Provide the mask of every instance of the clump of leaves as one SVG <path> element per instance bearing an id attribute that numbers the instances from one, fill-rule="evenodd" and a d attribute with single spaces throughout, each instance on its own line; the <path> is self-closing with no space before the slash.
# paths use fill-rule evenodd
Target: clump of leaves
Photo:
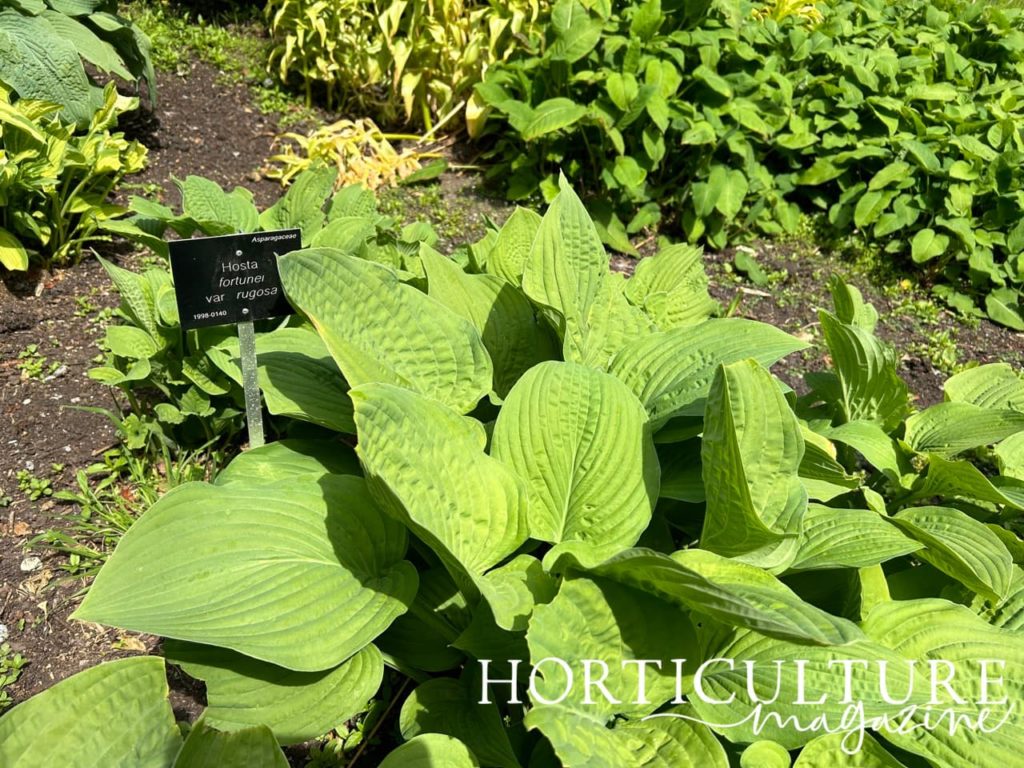
<path id="1" fill-rule="evenodd" d="M 61 105 L 22 98 L 12 104 L 10 93 L 0 84 L 0 183 L 0 266 L 11 271 L 28 269 L 31 259 L 46 265 L 76 262 L 87 243 L 110 238 L 106 227 L 127 211 L 107 199 L 126 175 L 139 172 L 145 165 L 147 149 L 138 142 L 127 140 L 121 132 L 111 132 L 120 113 L 137 107 L 137 100 L 119 97 L 113 85 L 106 87 L 102 107 L 90 115 L 86 130 L 80 130 L 60 117 Z"/>
<path id="2" fill-rule="evenodd" d="M 418 180 L 436 177 L 447 167 L 438 152 L 412 145 L 397 150 L 392 142 L 403 141 L 420 143 L 423 138 L 414 134 L 385 133 L 368 117 L 357 120 L 344 119 L 315 129 L 304 135 L 292 132 L 283 134 L 278 140 L 282 145 L 281 151 L 268 159 L 271 164 L 266 176 L 280 180 L 283 185 L 290 183 L 299 173 L 313 166 L 324 165 L 336 167 L 338 174 L 336 183 L 343 186 L 358 185 L 374 191 L 382 186 L 394 185 L 406 180 Z"/>
<path id="3" fill-rule="evenodd" d="M 165 636 L 166 657 L 206 684 L 208 707 L 182 746 L 167 702 L 162 659 L 128 659 L 85 671 L 0 718 L 0 759 L 57 765 L 80 748 L 82 732 L 110 734 L 107 761 L 122 751 L 156 765 L 187 765 L 182 756 L 234 746 L 284 766 L 277 744 L 301 743 L 355 717 L 381 687 L 386 663 L 413 688 L 408 697 L 392 696 L 403 741 L 380 765 L 624 767 L 730 766 L 724 738 L 743 764 L 788 761 L 799 749 L 798 765 L 848 765 L 839 736 L 754 724 L 753 705 L 778 717 L 842 719 L 851 697 L 875 717 L 908 718 L 916 727 L 867 734 L 861 755 L 875 764 L 967 768 L 1013 765 L 1024 733 L 1019 717 L 978 738 L 920 727 L 927 703 L 974 717 L 984 705 L 983 659 L 1002 659 L 1008 708 L 1024 703 L 1021 540 L 1015 528 L 1024 510 L 1024 378 L 1001 363 L 969 370 L 947 381 L 945 402 L 915 412 L 892 350 L 873 333 L 879 315 L 838 279 L 832 286 L 834 310 L 819 315 L 830 366 L 807 377 L 808 394 L 798 397 L 771 374 L 770 366 L 808 345 L 769 324 L 715 316 L 697 248 L 676 244 L 641 262 L 631 280 L 611 272 L 596 228 L 574 191 L 563 181 L 544 217 L 521 208 L 456 262 L 419 242 L 397 267 L 373 258 L 365 242 L 303 248 L 280 258 L 282 285 L 301 316 L 299 326 L 263 330 L 256 343 L 288 359 L 261 382 L 269 405 L 284 398 L 338 435 L 273 443 L 240 455 L 211 483 L 187 483 L 158 500 L 124 536 L 75 615 L 80 619 Z M 957 666 L 957 692 L 899 682 L 911 699 L 894 705 L 860 668 L 885 659 L 894 671 L 940 658 Z M 552 656 L 578 668 L 587 660 L 603 662 L 608 697 L 566 682 L 552 665 L 530 685 L 492 682 Z M 699 662 L 736 656 L 765 665 L 749 684 L 725 665 L 706 673 L 701 697 L 690 675 L 675 681 L 673 658 Z M 807 706 L 794 678 L 778 680 L 772 662 L 808 665 L 819 702 Z M 125 723 L 110 715 L 124 698 L 152 715 Z M 26 722 L 48 723 L 54 739 L 36 739 Z M 643 696 L 631 662 L 649 660 Z M 94 695 L 117 684 L 124 693 L 117 701 Z M 848 679 L 831 668 L 837 659 L 850 661 Z"/>
<path id="4" fill-rule="evenodd" d="M 939 296 L 965 313 L 976 313 L 976 303 L 996 322 L 1024 331 L 1020 294 L 1024 278 L 1024 204 L 1019 157 L 1024 148 L 1020 127 L 1024 66 L 1018 52 L 1023 19 L 1020 11 L 971 2 L 849 0 L 821 5 L 822 21 L 810 24 L 805 13 L 765 12 L 761 21 L 750 21 L 746 3 L 706 5 L 654 0 L 615 5 L 558 0 L 543 45 L 519 49 L 508 62 L 491 66 L 475 92 L 486 106 L 491 177 L 504 185 L 511 199 L 523 199 L 539 191 L 550 201 L 560 169 L 583 181 L 606 244 L 629 253 L 631 236 L 656 226 L 676 227 L 690 240 L 722 248 L 731 240 L 796 231 L 801 212 L 820 213 L 837 232 L 859 232 L 889 256 L 924 272 Z"/>
<path id="5" fill-rule="evenodd" d="M 319 95 L 328 107 L 370 115 L 386 126 L 404 121 L 435 129 L 463 111 L 488 65 L 507 57 L 538 23 L 546 3 L 539 0 L 517 0 L 501 3 L 454 0 L 413 0 L 409 2 L 387 2 L 375 0 L 270 0 L 265 9 L 275 43 L 268 66 L 285 83 L 296 81 L 305 88 L 308 104 Z"/>

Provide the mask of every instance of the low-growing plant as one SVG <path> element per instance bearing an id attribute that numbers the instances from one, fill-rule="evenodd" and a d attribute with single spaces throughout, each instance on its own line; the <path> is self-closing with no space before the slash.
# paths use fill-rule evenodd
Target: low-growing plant
<path id="1" fill-rule="evenodd" d="M 728 768 L 742 750 L 741 765 L 890 766 L 997 768 L 1016 762 L 1024 726 L 1011 712 L 1024 701 L 1020 516 L 1024 509 L 1024 378 L 1004 364 L 977 367 L 947 380 L 945 402 L 915 412 L 893 350 L 874 335 L 878 313 L 841 280 L 832 284 L 834 311 L 819 314 L 829 369 L 805 377 L 809 392 L 799 397 L 771 374 L 770 366 L 809 345 L 771 326 L 739 318 L 715 318 L 698 248 L 675 244 L 640 262 L 631 280 L 611 272 L 596 227 L 565 181 L 543 217 L 522 208 L 457 262 L 419 244 L 420 274 L 365 259 L 360 247 L 305 247 L 279 259 L 283 286 L 304 324 L 259 333 L 267 401 L 285 397 L 310 417 L 332 411 L 335 437 L 281 441 L 241 454 L 211 483 L 189 483 L 160 498 L 124 536 L 75 615 L 78 619 L 165 636 L 165 658 L 206 683 L 207 708 L 183 745 L 166 698 L 164 659 L 138 658 L 101 665 L 71 678 L 0 718 L 0 758 L 15 766 L 62 763 L 88 733 L 104 741 L 108 764 L 124 753 L 152 765 L 189 765 L 185 757 L 229 748 L 283 767 L 279 744 L 304 743 L 365 710 L 389 667 L 408 681 L 391 690 L 403 743 L 379 763 L 382 767 L 559 766 L 586 768 Z M 911 670 L 943 666 L 946 685 L 916 681 Z M 936 710 L 956 716 L 960 729 L 929 725 Z M 126 721 L 110 715 L 128 702 L 143 715 Z M 983 736 L 962 725 L 993 714 Z M 53 739 L 38 740 L 28 723 L 45 724 Z M 843 721 L 852 702 L 868 722 Z M 116 685 L 125 693 L 115 701 L 95 695 Z M 840 732 L 822 734 L 822 717 Z"/>
<path id="2" fill-rule="evenodd" d="M 401 120 L 436 129 L 466 108 L 474 86 L 491 63 L 505 58 L 537 27 L 547 4 L 538 0 L 518 0 L 503 3 L 454 0 L 413 0 L 409 2 L 379 2 L 375 0 L 268 0 L 266 13 L 275 43 L 268 65 L 284 84 L 295 80 L 304 87 L 308 104 L 319 95 L 328 107 L 370 115 L 383 125 L 394 125 Z"/>
<path id="3" fill-rule="evenodd" d="M 156 103 L 155 78 L 151 61 L 149 39 L 128 20 L 118 15 L 118 3 L 114 0 L 89 0 L 85 2 L 62 0 L 0 0 L 0 83 L 13 91 L 21 98 L 58 104 L 62 119 L 85 129 L 93 119 L 94 113 L 105 108 L 103 88 L 95 83 L 90 73 L 99 72 L 129 81 L 146 81 L 150 100 Z"/>
<path id="4" fill-rule="evenodd" d="M 688 239 L 721 248 L 730 240 L 795 232 L 801 211 L 821 214 L 835 232 L 857 232 L 905 267 L 923 271 L 940 297 L 963 312 L 974 313 L 976 302 L 996 322 L 1024 331 L 1019 292 L 1024 281 L 1024 207 L 1019 160 L 1024 140 L 1019 128 L 1024 90 L 1024 66 L 1016 47 L 1024 22 L 1021 12 L 972 2 L 850 0 L 819 5 L 822 18 L 744 3 L 697 4 L 652 0 L 617 5 L 558 0 L 542 47 L 518 49 L 509 61 L 491 66 L 475 93 L 486 104 L 490 175 L 504 185 L 511 199 L 523 199 L 539 191 L 549 200 L 556 192 L 559 169 L 582 180 L 607 244 L 630 252 L 630 236 L 660 225 L 678 228 Z"/>
<path id="5" fill-rule="evenodd" d="M 105 227 L 127 210 L 107 199 L 125 176 L 141 171 L 145 164 L 147 151 L 139 142 L 127 140 L 122 132 L 112 132 L 119 114 L 137 106 L 137 99 L 120 98 L 112 84 L 106 87 L 102 107 L 92 114 L 84 131 L 61 119 L 59 104 L 21 98 L 12 104 L 9 93 L 0 84 L 0 266 L 8 270 L 26 270 L 33 259 L 47 266 L 78 261 L 87 243 L 110 238 Z"/>

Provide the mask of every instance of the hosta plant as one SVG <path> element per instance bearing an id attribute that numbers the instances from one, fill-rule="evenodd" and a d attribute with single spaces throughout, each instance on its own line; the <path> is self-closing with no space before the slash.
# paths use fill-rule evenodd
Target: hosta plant
<path id="1" fill-rule="evenodd" d="M 105 89 L 102 106 L 91 116 L 83 130 L 61 118 L 60 104 L 23 98 L 12 103 L 11 94 L 0 83 L 0 267 L 10 270 L 26 270 L 32 260 L 46 265 L 77 261 L 87 243 L 110 238 L 106 231 L 114 220 L 125 215 L 127 210 L 108 198 L 126 176 L 143 170 L 148 150 L 137 141 L 126 139 L 123 133 L 113 131 L 120 114 L 137 106 L 137 100 L 119 97 L 112 84 Z"/>
<path id="2" fill-rule="evenodd" d="M 88 670 L 0 718 L 0 758 L 15 766 L 33 731 L 67 733 L 67 742 L 33 741 L 32 759 L 59 764 L 80 747 L 73 737 L 86 729 L 110 765 L 133 748 L 159 766 L 232 742 L 279 762 L 276 744 L 298 744 L 360 713 L 386 676 L 408 678 L 393 731 L 403 741 L 380 765 L 722 768 L 748 766 L 995 768 L 1017 764 L 1024 724 L 1006 710 L 1024 702 L 1020 513 L 1024 508 L 1024 379 L 1004 365 L 973 369 L 948 381 L 945 402 L 917 411 L 895 370 L 895 354 L 872 333 L 877 316 L 852 287 L 833 284 L 834 309 L 820 314 L 831 365 L 799 396 L 772 375 L 772 366 L 808 345 L 772 326 L 740 318 L 715 318 L 696 248 L 672 245 L 640 263 L 631 280 L 611 272 L 594 224 L 565 181 L 543 217 L 522 208 L 475 249 L 468 269 L 421 244 L 422 276 L 363 258 L 355 248 L 309 247 L 280 258 L 285 292 L 309 324 L 302 333 L 338 374 L 264 381 L 268 401 L 285 389 L 299 408 L 334 407 L 350 415 L 331 440 L 278 442 L 240 455 L 212 484 L 186 484 L 159 500 L 124 537 L 75 615 L 83 620 L 165 636 L 165 658 L 207 684 L 207 710 L 182 747 L 171 731 L 159 681 L 161 660 L 135 659 Z M 295 364 L 308 353 L 275 330 L 260 335 L 266 349 L 286 348 Z M 934 712 L 986 722 L 987 731 L 934 726 Z M 142 713 L 126 728 L 109 713 L 116 706 Z"/>
<path id="3" fill-rule="evenodd" d="M 802 213 L 817 213 L 834 235 L 860 234 L 882 254 L 924 274 L 939 296 L 966 313 L 985 313 L 996 322 L 1024 331 L 1021 292 L 1024 281 L 1024 194 L 1021 175 L 1024 62 L 1019 54 L 1024 14 L 995 4 L 937 0 L 845 0 L 817 5 L 821 20 L 809 12 L 788 13 L 796 4 L 714 3 L 707 15 L 697 15 L 703 4 L 650 0 L 611 4 L 558 0 L 543 47 L 519 50 L 506 62 L 491 67 L 475 92 L 488 111 L 485 132 L 493 176 L 515 200 L 540 191 L 550 200 L 560 168 L 582 179 L 607 243 L 630 251 L 629 237 L 661 224 L 718 248 L 736 239 L 796 232 Z"/>

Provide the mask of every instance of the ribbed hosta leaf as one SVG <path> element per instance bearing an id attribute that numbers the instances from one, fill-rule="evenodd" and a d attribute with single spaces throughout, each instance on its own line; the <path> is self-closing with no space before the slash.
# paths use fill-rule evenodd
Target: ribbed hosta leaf
<path id="1" fill-rule="evenodd" d="M 616 354 L 628 344 L 653 332 L 655 328 L 646 314 L 627 300 L 623 292 L 629 281 L 619 273 L 609 273 L 603 281 L 597 295 L 588 310 L 584 330 L 582 334 L 583 351 L 566 352 L 566 359 L 585 364 L 601 370 L 607 370 Z"/>
<path id="2" fill-rule="evenodd" d="M 0 764 L 8 768 L 40 768 L 44 766 L 65 766 L 77 768 L 164 768 L 171 764 L 181 745 L 181 739 L 170 704 L 163 660 L 152 657 L 136 657 L 101 664 L 62 681 L 15 707 L 0 717 Z"/>
<path id="3" fill-rule="evenodd" d="M 269 333 L 257 334 L 256 339 L 258 381 L 268 410 L 271 414 L 285 416 L 317 424 L 343 433 L 354 434 L 355 428 L 352 419 L 352 406 L 347 394 L 348 386 L 337 365 L 319 336 L 309 328 L 282 328 Z M 242 384 L 238 337 L 231 337 L 207 352 L 217 366 L 237 383 Z"/>
<path id="4" fill-rule="evenodd" d="M 825 431 L 825 435 L 832 440 L 848 445 L 860 453 L 868 463 L 894 480 L 898 480 L 903 473 L 910 470 L 904 468 L 895 442 L 879 425 L 866 421 L 851 421 Z"/>
<path id="5" fill-rule="evenodd" d="M 217 475 L 214 484 L 274 482 L 285 479 L 306 476 L 318 477 L 328 473 L 335 474 L 361 475 L 362 471 L 354 452 L 348 445 L 326 440 L 281 440 L 248 450 L 235 457 L 228 466 Z"/>
<path id="6" fill-rule="evenodd" d="M 533 307 L 520 290 L 497 276 L 468 274 L 455 262 L 423 245 L 420 252 L 428 283 L 430 296 L 472 323 L 480 335 L 494 365 L 494 390 L 503 398 L 515 382 L 533 365 L 557 356 L 557 349 L 548 330 L 535 316 Z"/>
<path id="7" fill-rule="evenodd" d="M 497 706 L 489 695 L 490 704 L 482 704 L 480 668 L 474 665 L 475 675 L 464 675 L 463 679 L 447 678 L 434 678 L 420 685 L 411 693 L 402 706 L 399 721 L 403 738 L 410 739 L 424 733 L 440 733 L 456 738 L 466 744 L 484 765 L 500 768 L 519 768 L 520 764 L 514 752 Z"/>
<path id="8" fill-rule="evenodd" d="M 582 571 L 644 591 L 672 605 L 702 613 L 724 623 L 754 629 L 764 634 L 807 644 L 840 645 L 863 636 L 852 622 L 831 615 L 804 601 L 776 578 L 764 570 L 699 549 L 682 550 L 670 556 L 647 549 L 634 548 L 605 557 L 598 551 L 581 544 L 566 544 L 552 550 L 545 563 L 559 573 L 570 569 Z"/>
<path id="9" fill-rule="evenodd" d="M 379 381 L 404 386 L 437 400 L 461 412 L 468 412 L 491 388 L 492 364 L 479 334 L 470 322 L 409 285 L 402 284 L 392 269 L 331 249 L 322 248 L 291 252 L 278 260 L 282 282 L 290 301 L 310 318 L 350 386 Z"/>
<path id="10" fill-rule="evenodd" d="M 1005 596 L 1009 589 L 1013 565 L 1012 557 L 998 536 L 987 527 L 959 510 L 945 507 L 924 506 L 904 510 L 891 519 L 910 536 L 927 546 L 916 555 L 974 591 L 999 599 Z"/>
<path id="11" fill-rule="evenodd" d="M 403 560 L 407 545 L 405 529 L 374 506 L 362 479 L 351 476 L 305 476 L 268 483 L 213 486 L 197 483 L 181 486 L 164 496 L 124 535 L 74 617 L 172 638 L 222 647 L 296 671 L 318 671 L 333 668 L 368 644 L 405 610 L 416 592 L 417 576 L 411 564 Z"/>
<path id="12" fill-rule="evenodd" d="M 995 447 L 995 455 L 999 463 L 1001 474 L 1017 480 L 1024 481 L 1024 433 L 1018 433 L 1003 441 Z"/>
<path id="13" fill-rule="evenodd" d="M 718 369 L 707 400 L 702 451 L 703 476 L 707 498 L 707 510 L 700 540 L 703 548 L 776 571 L 785 570 L 795 555 L 807 502 L 807 494 L 797 475 L 804 453 L 804 443 L 798 422 L 770 373 L 754 361 L 750 360 L 722 366 Z"/>
<path id="14" fill-rule="evenodd" d="M 617 378 L 574 363 L 547 362 L 533 368 L 513 387 L 495 424 L 492 442 L 492 454 L 513 469 L 529 485 L 529 535 L 534 538 L 555 543 L 577 539 L 600 545 L 632 546 L 647 526 L 658 494 L 658 465 L 642 405 Z"/>
<path id="15" fill-rule="evenodd" d="M 482 425 L 416 393 L 386 384 L 372 384 L 352 389 L 359 440 L 357 451 L 378 495 L 384 500 L 388 508 L 434 549 L 452 574 L 479 575 L 508 556 L 527 538 L 527 493 L 522 483 L 506 465 L 484 453 L 486 438 Z"/>
<path id="16" fill-rule="evenodd" d="M 971 603 L 971 607 L 976 613 L 993 626 L 1020 633 L 1024 632 L 1024 569 L 1016 565 L 1013 569 L 1010 586 L 1006 596 L 998 601 L 983 595 L 976 595 Z"/>
<path id="17" fill-rule="evenodd" d="M 168 640 L 164 645 L 164 653 L 168 660 L 180 666 L 191 676 L 205 682 L 207 707 L 204 713 L 205 722 L 220 731 L 233 731 L 264 725 L 271 729 L 278 742 L 285 745 L 300 743 L 322 735 L 363 711 L 382 681 L 384 666 L 380 652 L 372 645 L 368 645 L 336 668 L 322 672 L 295 672 L 247 657 L 226 649 Z"/>
<path id="18" fill-rule="evenodd" d="M 846 734 L 839 733 L 819 737 L 810 742 L 800 753 L 793 768 L 907 768 L 894 757 L 874 738 L 869 734 L 864 734 L 864 740 L 858 751 L 852 755 L 843 750 L 843 742 Z M 850 743 L 854 740 L 850 738 L 846 743 Z"/>
<path id="19" fill-rule="evenodd" d="M 592 221 L 577 195 L 562 176 L 560 180 L 560 191 L 546 212 L 537 231 L 524 267 L 522 286 L 525 293 L 535 302 L 556 312 L 561 321 L 565 359 L 583 359 L 586 346 L 584 335 L 589 310 L 609 272 L 607 255 Z"/>
<path id="20" fill-rule="evenodd" d="M 998 504 L 1017 511 L 1024 511 L 1024 482 L 1007 478 L 989 478 L 968 461 L 950 461 L 937 454 L 927 454 L 928 468 L 925 478 L 915 485 L 913 498 L 929 499 L 937 496 L 951 499 L 964 498 Z"/>
<path id="21" fill-rule="evenodd" d="M 943 386 L 947 400 L 971 404 L 984 408 L 1024 411 L 1024 381 L 1008 363 L 993 363 L 966 370 L 948 379 Z"/>
<path id="22" fill-rule="evenodd" d="M 477 768 L 481 765 L 466 745 L 454 738 L 439 734 L 423 734 L 400 746 L 387 755 L 378 768 Z"/>
<path id="23" fill-rule="evenodd" d="M 541 216 L 531 210 L 517 207 L 505 222 L 500 231 L 488 259 L 486 267 L 487 272 L 503 279 L 517 287 L 521 284 L 525 265 L 531 250 L 532 244 L 541 223 Z"/>
<path id="24" fill-rule="evenodd" d="M 172 768 L 288 768 L 289 763 L 275 741 L 274 736 L 268 727 L 259 725 L 240 730 L 225 732 L 217 730 L 203 718 L 192 727 L 184 744 L 174 763 Z"/>
<path id="25" fill-rule="evenodd" d="M 948 402 L 935 405 L 910 417 L 906 422 L 905 441 L 918 452 L 933 452 L 948 457 L 969 450 L 998 442 L 1018 432 L 1024 431 L 1024 413 L 1010 410 L 994 410 L 966 403 Z"/>
<path id="26" fill-rule="evenodd" d="M 686 244 L 674 244 L 660 251 L 654 256 L 641 259 L 632 278 L 627 283 L 626 296 L 634 304 L 643 309 L 660 330 L 666 331 L 681 326 L 693 325 L 707 320 L 716 309 L 717 304 L 707 293 L 708 280 L 704 270 L 702 249 Z"/>
<path id="27" fill-rule="evenodd" d="M 796 558 L 790 570 L 810 570 L 840 568 L 863 568 L 920 550 L 924 545 L 900 532 L 898 528 L 874 511 L 854 509 L 836 509 L 811 503 L 804 518 L 804 526 Z"/>
<path id="28" fill-rule="evenodd" d="M 766 366 L 771 365 L 787 355 L 806 347 L 805 343 L 769 325 L 742 319 L 722 319 L 648 335 L 624 348 L 612 361 L 610 372 L 622 380 L 637 396 L 647 409 L 652 421 L 659 425 L 676 415 L 701 415 L 712 380 L 719 365 L 751 358 Z"/>
<path id="29" fill-rule="evenodd" d="M 836 447 L 828 439 L 809 429 L 802 427 L 801 431 L 805 444 L 805 452 L 799 468 L 799 476 L 811 499 L 829 501 L 860 486 L 861 478 L 855 475 L 850 475 L 838 461 Z"/>
<path id="30" fill-rule="evenodd" d="M 893 431 L 909 410 L 907 384 L 897 375 L 895 354 L 890 347 L 862 327 L 844 324 L 831 314 L 823 311 L 819 315 L 825 340 L 831 353 L 840 396 L 839 406 L 845 421 L 863 420 L 877 424 L 887 433 Z"/>

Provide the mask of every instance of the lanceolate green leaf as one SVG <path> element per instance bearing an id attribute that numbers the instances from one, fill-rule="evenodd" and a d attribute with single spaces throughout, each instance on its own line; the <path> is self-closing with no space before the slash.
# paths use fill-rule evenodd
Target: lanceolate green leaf
<path id="1" fill-rule="evenodd" d="M 389 510 L 431 546 L 457 579 L 463 575 L 479 575 L 511 554 L 527 537 L 527 493 L 522 483 L 506 465 L 484 453 L 486 438 L 482 425 L 420 395 L 386 384 L 367 384 L 352 390 L 359 441 L 357 450 L 373 489 Z"/>
<path id="2" fill-rule="evenodd" d="M 804 442 L 796 419 L 770 373 L 753 360 L 719 366 L 707 401 L 702 452 L 703 475 L 707 499 L 707 511 L 700 540 L 703 548 L 776 571 L 784 570 L 793 560 L 807 505 L 807 494 L 797 475 L 804 452 Z"/>
<path id="3" fill-rule="evenodd" d="M 233 731 L 264 725 L 270 728 L 279 743 L 286 745 L 299 743 L 321 736 L 361 712 L 380 686 L 384 672 L 383 658 L 374 645 L 368 645 L 336 668 L 322 672 L 294 672 L 220 648 L 167 640 L 163 652 L 170 662 L 180 665 L 190 676 L 205 681 L 207 707 L 204 713 L 204 722 L 222 731 Z"/>
<path id="4" fill-rule="evenodd" d="M 572 543 L 553 549 L 545 563 L 554 571 L 579 570 L 624 584 L 649 593 L 672 605 L 702 613 L 724 623 L 750 628 L 767 635 L 800 643 L 823 645 L 839 645 L 861 637 L 859 630 L 850 621 L 832 616 L 804 601 L 773 576 L 762 569 L 697 549 L 679 551 L 670 556 L 647 549 L 635 548 L 607 556 L 582 544 Z"/>
<path id="5" fill-rule="evenodd" d="M 1024 512 L 1024 483 L 1010 478 L 989 478 L 968 461 L 950 461 L 938 454 L 927 454 L 927 474 L 915 484 L 912 495 L 906 501 L 939 497 L 951 499 L 960 498 L 983 501 L 1005 506 L 1009 510 Z"/>
<path id="6" fill-rule="evenodd" d="M 804 519 L 804 526 L 796 558 L 790 568 L 794 570 L 811 570 L 837 568 L 863 568 L 921 550 L 925 545 L 901 533 L 899 529 L 876 512 L 868 510 L 837 509 L 811 503 Z"/>
<path id="7" fill-rule="evenodd" d="M 170 704 L 163 660 L 152 657 L 136 657 L 102 664 L 74 675 L 15 707 L 0 717 L 0 763 L 7 768 L 38 768 L 42 766 L 74 766 L 84 768 L 167 768 L 181 747 L 181 739 Z"/>
<path id="8" fill-rule="evenodd" d="M 479 334 L 471 323 L 416 289 L 401 283 L 391 269 L 332 249 L 311 249 L 287 254 L 279 260 L 282 282 L 290 300 L 310 318 L 351 387 L 370 382 L 385 382 L 407 387 L 466 413 L 491 389 L 492 364 Z"/>
<path id="9" fill-rule="evenodd" d="M 645 406 L 653 423 L 658 427 L 674 415 L 702 415 L 705 399 L 718 366 L 751 358 L 766 366 L 774 363 L 792 352 L 805 348 L 805 343 L 769 325 L 742 319 L 713 319 L 695 326 L 680 327 L 666 332 L 651 334 L 625 347 L 612 361 L 610 372 L 622 380 L 637 396 Z"/>
<path id="10" fill-rule="evenodd" d="M 503 398 L 515 382 L 533 365 L 556 356 L 557 350 L 547 327 L 536 318 L 532 305 L 519 289 L 496 276 L 467 274 L 453 261 L 423 245 L 419 253 L 427 275 L 430 296 L 472 323 L 480 335 L 494 365 L 494 389 Z"/>
<path id="11" fill-rule="evenodd" d="M 583 338 L 585 318 L 608 272 L 607 256 L 593 223 L 582 203 L 563 177 L 560 181 L 560 191 L 542 219 L 525 265 L 522 283 L 523 289 L 531 299 L 557 313 L 561 320 L 564 346 L 567 358 L 582 356 L 585 344 Z"/>
<path id="12" fill-rule="evenodd" d="M 917 451 L 937 453 L 948 457 L 969 450 L 998 442 L 1018 432 L 1024 431 L 1024 412 L 1005 410 L 994 410 L 962 402 L 948 402 L 938 404 L 912 416 L 906 422 L 905 441 Z"/>
<path id="13" fill-rule="evenodd" d="M 925 506 L 905 510 L 894 516 L 893 521 L 910 536 L 927 546 L 916 555 L 974 591 L 998 599 L 1004 598 L 1009 589 L 1013 566 L 1012 557 L 998 536 L 983 524 L 956 509 L 943 507 Z"/>
<path id="14" fill-rule="evenodd" d="M 558 97 L 542 102 L 535 107 L 532 120 L 523 128 L 522 136 L 525 141 L 531 141 L 548 134 L 570 126 L 580 120 L 587 112 L 586 107 L 563 97 Z"/>
<path id="15" fill-rule="evenodd" d="M 520 287 L 524 270 L 533 242 L 542 220 L 540 216 L 532 210 L 517 207 L 505 222 L 500 231 L 486 265 L 487 272 L 502 278 L 516 287 Z"/>
<path id="16" fill-rule="evenodd" d="M 497 420 L 492 440 L 492 454 L 526 480 L 529 490 L 529 534 L 533 538 L 554 543 L 577 539 L 600 545 L 632 546 L 647 526 L 658 495 L 658 465 L 642 405 L 622 382 L 614 377 L 577 364 L 550 362 L 533 367 L 512 389 Z"/>
<path id="17" fill-rule="evenodd" d="M 403 558 L 407 544 L 404 528 L 376 509 L 361 478 L 350 476 L 306 477 L 252 485 L 235 483 L 216 486 L 195 483 L 179 487 L 162 498 L 124 536 L 75 614 L 76 618 L 234 650 L 257 659 L 298 671 L 318 671 L 333 668 L 369 643 L 406 609 L 416 591 L 417 573 Z M 329 611 L 322 609 L 327 601 L 335 607 Z"/>

